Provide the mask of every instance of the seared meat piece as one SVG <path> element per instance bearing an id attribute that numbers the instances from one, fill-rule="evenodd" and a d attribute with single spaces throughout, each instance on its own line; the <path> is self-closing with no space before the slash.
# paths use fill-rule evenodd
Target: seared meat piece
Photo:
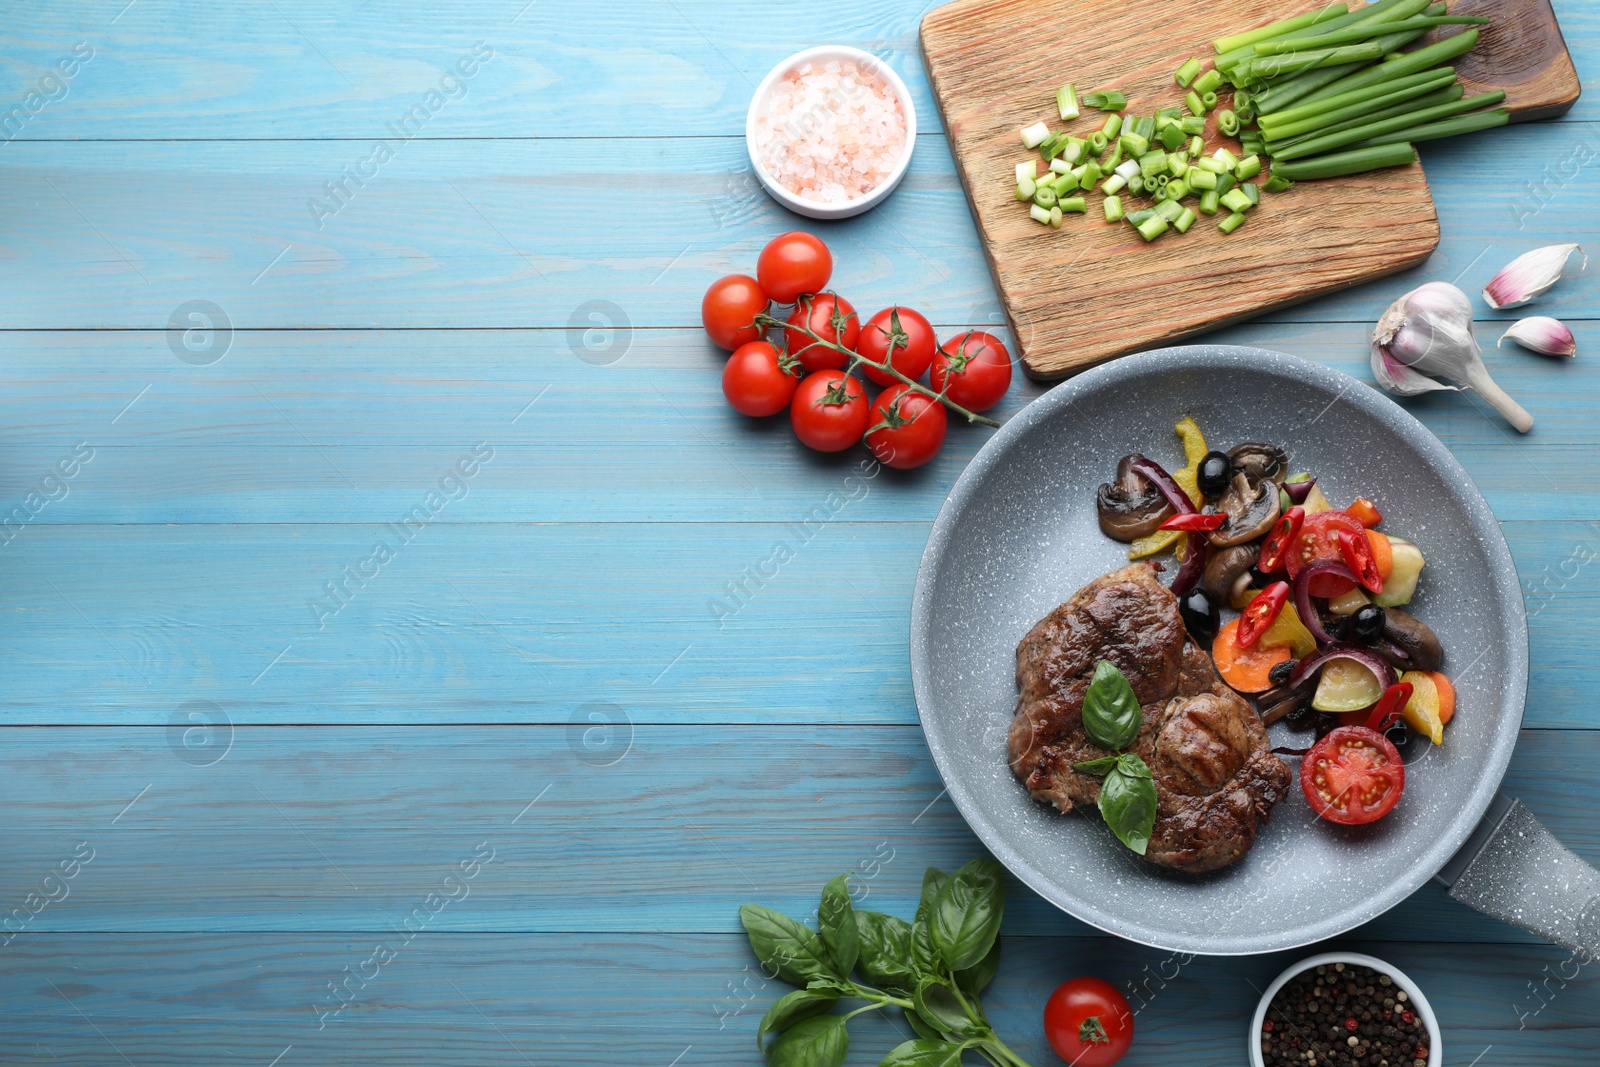
<path id="1" fill-rule="evenodd" d="M 1052 802 L 1062 812 L 1097 801 L 1101 778 L 1073 770 L 1075 764 L 1108 754 L 1088 738 L 1081 724 L 1082 701 L 1098 660 L 1108 659 L 1124 673 L 1141 705 L 1143 722 L 1132 749 L 1150 766 L 1158 797 L 1158 810 L 1146 860 L 1193 874 L 1217 869 L 1243 856 L 1253 845 L 1258 825 L 1286 795 L 1292 779 L 1286 766 L 1272 753 L 1261 720 L 1243 699 L 1221 682 L 1208 655 L 1188 638 L 1173 594 L 1155 579 L 1156 566 L 1137 562 L 1091 582 L 1038 623 L 1019 643 L 1017 676 L 1020 695 L 1009 737 L 1010 766 L 1036 800 Z"/>

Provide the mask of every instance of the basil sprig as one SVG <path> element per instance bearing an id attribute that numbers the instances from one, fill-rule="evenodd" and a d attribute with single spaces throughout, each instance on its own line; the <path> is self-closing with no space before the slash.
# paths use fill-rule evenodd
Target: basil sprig
<path id="1" fill-rule="evenodd" d="M 848 1020 L 861 1013 L 892 1006 L 900 1009 L 917 1037 L 890 1050 L 879 1067 L 957 1067 L 968 1049 L 1003 1067 L 1029 1067 L 994 1034 L 978 998 L 997 973 L 1000 949 L 998 934 L 1004 911 L 1004 891 L 997 862 L 978 858 L 951 874 L 928 867 L 913 922 L 909 923 L 885 913 L 853 909 L 846 873 L 827 882 L 818 911 L 818 930 L 753 903 L 740 908 L 740 918 L 755 954 L 771 974 L 800 987 L 778 999 L 763 1016 L 756 1035 L 769 1067 L 840 1067 L 849 1051 Z M 845 998 L 863 999 L 867 1004 L 841 1015 L 834 1010 Z M 852 980 L 852 971 L 866 981 Z"/>
<path id="2" fill-rule="evenodd" d="M 1099 661 L 1084 698 L 1082 720 L 1087 735 L 1096 744 L 1114 754 L 1075 764 L 1075 770 L 1104 777 L 1097 802 L 1104 821 L 1123 844 L 1140 855 L 1146 854 L 1157 809 L 1157 794 L 1149 767 L 1137 754 L 1124 751 L 1137 737 L 1142 721 L 1142 712 L 1129 682 L 1119 669 L 1107 659 Z"/>

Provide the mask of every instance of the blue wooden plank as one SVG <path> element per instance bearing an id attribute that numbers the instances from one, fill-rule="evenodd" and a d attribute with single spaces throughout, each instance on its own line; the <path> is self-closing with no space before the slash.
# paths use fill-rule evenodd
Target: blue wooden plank
<path id="1" fill-rule="evenodd" d="M 834 520 L 806 524 L 437 524 L 404 545 L 377 525 L 52 526 L 26 530 L 0 556 L 7 626 L 0 634 L 0 720 L 8 724 L 160 724 L 188 700 L 211 700 L 236 723 L 563 723 L 587 700 L 617 704 L 639 723 L 914 723 L 915 714 L 906 661 L 906 619 L 926 524 L 848 522 L 848 504 Z M 1599 533 L 1593 523 L 1508 522 L 1534 619 L 1529 725 L 1600 728 L 1592 697 L 1592 621 L 1600 596 Z M 379 567 L 373 545 L 386 538 L 396 557 Z"/>
<path id="2" fill-rule="evenodd" d="M 566 327 L 583 322 L 590 301 L 612 301 L 639 326 L 695 326 L 703 288 L 722 273 L 749 270 L 764 242 L 799 223 L 757 188 L 737 139 L 676 138 L 629 141 L 628 183 L 650 194 L 637 205 L 619 205 L 615 185 L 598 177 L 618 170 L 617 147 L 604 140 L 416 141 L 328 216 L 325 187 L 351 159 L 346 142 L 116 142 L 16 143 L 8 146 L 8 187 L 18 210 L 7 221 L 0 281 L 11 295 L 4 327 L 162 329 L 181 305 L 205 299 L 223 307 L 234 327 Z M 1404 289 L 1423 280 L 1458 277 L 1473 292 L 1515 254 L 1570 236 L 1570 220 L 1595 211 L 1596 185 L 1577 179 L 1554 185 L 1536 210 L 1510 195 L 1597 136 L 1593 124 L 1527 124 L 1496 132 L 1491 152 L 1482 138 L 1430 144 L 1424 151 L 1444 227 L 1440 251 L 1413 271 L 1283 312 L 1287 321 L 1372 321 Z M 833 242 L 841 292 L 915 304 L 938 322 L 966 322 L 993 307 L 993 287 L 944 140 L 923 136 L 908 179 L 882 207 L 855 219 L 809 227 Z M 1539 310 L 1564 318 L 1600 318 L 1594 286 L 1568 283 L 1546 295 Z M 1505 191 L 1499 206 L 1484 190 Z"/>
<path id="3" fill-rule="evenodd" d="M 157 1065 L 290 1064 L 500 1065 L 753 1064 L 756 1020 L 787 985 L 764 981 L 744 940 L 736 935 L 464 934 L 432 932 L 403 946 L 376 973 L 370 964 L 376 940 L 343 934 L 47 935 L 14 955 L 0 973 L 0 1018 L 15 1062 Z M 983 998 L 986 1011 L 1001 1037 L 1035 1067 L 1057 1063 L 1041 1032 L 1042 1004 L 1056 984 L 1074 975 L 1097 974 L 1125 991 L 1137 1013 L 1129 1067 L 1172 1063 L 1222 1065 L 1245 1063 L 1244 1038 L 1261 988 L 1311 950 L 1262 957 L 1185 959 L 1107 938 L 1010 937 L 1004 938 L 999 976 Z M 1440 1018 L 1449 1062 L 1564 1067 L 1590 1062 L 1600 1036 L 1600 1004 L 1592 971 L 1551 947 L 1356 941 L 1333 944 L 1384 958 L 1419 982 Z M 871 1065 L 909 1034 L 902 1019 L 874 1014 L 853 1020 L 850 1065 Z M 344 982 L 345 1010 L 329 1015 L 329 982 Z"/>
<path id="4" fill-rule="evenodd" d="M 982 850 L 947 797 L 915 727 L 655 726 L 628 723 L 624 710 L 593 701 L 564 723 L 542 727 L 443 725 L 428 727 L 226 727 L 202 706 L 188 705 L 170 726 L 0 730 L 0 801 L 8 813 L 7 862 L 0 870 L 0 902 L 8 915 L 63 861 L 85 856 L 65 895 L 30 919 L 14 946 L 43 934 L 92 931 L 386 930 L 480 847 L 485 858 L 468 891 L 428 921 L 428 930 L 736 932 L 738 906 L 751 901 L 807 915 L 824 880 L 850 870 L 866 906 L 907 914 L 915 905 L 924 866 L 955 867 Z M 1600 743 L 1597 731 L 1525 730 L 1505 784 L 1579 854 L 1600 861 L 1600 835 L 1588 798 Z M 1363 930 L 1377 940 L 1529 942 L 1528 936 L 1470 912 L 1430 887 Z M 1091 935 L 1092 931 L 1012 882 L 1005 928 L 1019 935 Z"/>

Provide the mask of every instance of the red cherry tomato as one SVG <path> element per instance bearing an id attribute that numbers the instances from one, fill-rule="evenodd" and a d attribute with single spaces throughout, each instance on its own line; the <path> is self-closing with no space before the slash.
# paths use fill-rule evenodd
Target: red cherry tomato
<path id="1" fill-rule="evenodd" d="M 1305 512 L 1303 507 L 1294 506 L 1284 513 L 1263 544 L 1258 557 L 1257 568 L 1264 573 L 1271 573 L 1283 567 L 1289 550 L 1303 527 Z"/>
<path id="2" fill-rule="evenodd" d="M 762 339 L 764 329 L 753 323 L 755 316 L 767 310 L 771 302 L 756 280 L 746 275 L 733 274 L 719 279 L 707 290 L 702 302 L 702 321 L 707 333 L 718 346 L 731 351 L 745 344 Z"/>
<path id="3" fill-rule="evenodd" d="M 1325 561 L 1346 562 L 1337 534 L 1343 531 L 1365 539 L 1364 529 L 1358 521 L 1341 511 L 1327 510 L 1308 516 L 1285 558 L 1288 575 L 1292 581 L 1310 564 Z M 1343 595 L 1355 587 L 1355 583 L 1345 578 L 1332 574 L 1313 577 L 1309 589 L 1310 596 L 1332 598 Z"/>
<path id="4" fill-rule="evenodd" d="M 1252 599 L 1242 612 L 1237 633 L 1237 644 L 1246 648 L 1254 644 L 1271 626 L 1280 614 L 1290 594 L 1290 588 L 1287 582 L 1277 581 L 1268 586 L 1263 592 Z"/>
<path id="5" fill-rule="evenodd" d="M 872 405 L 869 429 L 866 434 L 866 443 L 876 458 L 890 468 L 911 469 L 928 462 L 939 450 L 946 436 L 948 417 L 943 404 L 901 383 L 884 390 Z"/>
<path id="6" fill-rule="evenodd" d="M 793 304 L 800 295 L 820 293 L 831 275 L 832 257 L 826 246 L 819 238 L 805 232 L 795 231 L 780 235 L 765 246 L 758 259 L 757 274 L 761 287 L 772 299 L 781 304 Z"/>
<path id="7" fill-rule="evenodd" d="M 758 417 L 776 414 L 789 406 L 799 382 L 795 361 L 764 340 L 744 344 L 730 356 L 723 369 L 722 382 L 723 391 L 731 406 L 742 414 Z"/>
<path id="8" fill-rule="evenodd" d="M 1357 825 L 1375 822 L 1394 808 L 1404 788 L 1404 766 L 1394 745 L 1382 734 L 1362 726 L 1341 726 L 1330 732 L 1307 753 L 1300 768 L 1302 789 L 1313 810 L 1324 819 L 1341 825 Z"/>
<path id="9" fill-rule="evenodd" d="M 997 404 L 1009 388 L 1012 374 L 1010 357 L 1002 342 L 991 334 L 977 331 L 968 331 L 948 339 L 936 354 L 932 365 L 931 382 L 936 391 L 944 392 L 955 403 L 974 412 L 982 412 Z"/>
<path id="10" fill-rule="evenodd" d="M 789 327 L 786 331 L 787 347 L 809 373 L 825 369 L 843 369 L 850 359 L 843 353 L 818 343 L 795 327 L 806 327 L 825 341 L 834 343 L 854 351 L 860 331 L 860 323 L 854 307 L 846 300 L 831 292 L 802 298 L 787 320 Z"/>
<path id="11" fill-rule="evenodd" d="M 1058 1056 L 1074 1067 L 1110 1067 L 1126 1054 L 1133 1040 L 1134 1017 L 1125 998 L 1110 984 L 1098 978 L 1080 976 L 1063 983 L 1050 996 L 1044 1009 L 1044 1027 L 1047 1038 Z"/>
<path id="12" fill-rule="evenodd" d="M 907 377 L 916 380 L 921 378 L 933 361 L 937 346 L 933 328 L 926 318 L 914 310 L 896 306 L 878 312 L 863 324 L 856 349 L 864 357 L 882 363 L 888 363 Z M 872 366 L 863 366 L 862 371 L 873 382 L 886 386 L 898 383 L 898 379 Z"/>
<path id="13" fill-rule="evenodd" d="M 861 439 L 868 425 L 869 407 L 862 384 L 856 379 L 837 370 L 828 369 L 811 374 L 801 381 L 790 407 L 792 425 L 796 435 L 805 445 L 817 451 L 832 452 L 846 449 Z"/>

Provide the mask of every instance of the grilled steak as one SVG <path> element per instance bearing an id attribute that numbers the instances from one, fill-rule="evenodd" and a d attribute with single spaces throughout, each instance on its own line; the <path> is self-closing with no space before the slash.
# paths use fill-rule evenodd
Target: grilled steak
<path id="1" fill-rule="evenodd" d="M 1098 660 L 1108 659 L 1125 674 L 1142 708 L 1143 722 L 1132 748 L 1150 767 L 1159 802 L 1146 860 L 1192 874 L 1214 870 L 1237 860 L 1253 846 L 1258 826 L 1286 795 L 1292 779 L 1286 766 L 1270 750 L 1264 726 L 1252 708 L 1220 680 L 1207 653 L 1189 639 L 1172 593 L 1156 579 L 1156 565 L 1140 562 L 1095 579 L 1040 621 L 1021 641 L 1017 650 L 1019 698 L 1008 741 L 1011 767 L 1036 800 L 1052 802 L 1061 812 L 1097 802 L 1101 778 L 1073 770 L 1075 764 L 1109 754 L 1090 740 L 1081 725 L 1082 701 Z"/>

